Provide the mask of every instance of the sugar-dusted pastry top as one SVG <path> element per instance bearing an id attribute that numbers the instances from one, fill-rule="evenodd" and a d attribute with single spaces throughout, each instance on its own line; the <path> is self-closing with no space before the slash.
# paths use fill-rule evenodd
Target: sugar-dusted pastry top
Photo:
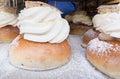
<path id="1" fill-rule="evenodd" d="M 63 41 L 68 37 L 69 33 L 69 28 L 70 30 L 68 22 L 64 19 L 62 18 L 60 12 L 56 11 L 57 10 L 50 8 L 52 7 L 42 6 L 37 6 L 39 7 L 35 6 L 37 7 L 32 7 L 23 9 L 20 13 L 18 18 L 19 22 L 18 24 L 20 29 L 20 33 L 23 34 L 24 34 L 24 39 L 36 42 L 46 42 L 55 43 L 59 43 Z"/>
<path id="2" fill-rule="evenodd" d="M 98 9 L 98 13 L 102 14 L 106 13 L 110 12 L 108 13 L 115 12 L 119 12 L 120 8 L 120 4 L 115 4 L 113 5 L 102 5 L 97 8 Z"/>
<path id="3" fill-rule="evenodd" d="M 1 8 L 0 6 L 0 28 L 5 26 L 8 25 L 13 25 L 13 26 L 17 23 L 17 19 L 16 10 L 10 7 L 6 6 L 2 6 Z"/>

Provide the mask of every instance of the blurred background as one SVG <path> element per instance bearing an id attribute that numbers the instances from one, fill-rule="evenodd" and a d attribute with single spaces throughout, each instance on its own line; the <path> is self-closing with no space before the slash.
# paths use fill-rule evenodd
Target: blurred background
<path id="1" fill-rule="evenodd" d="M 83 10 L 88 12 L 88 15 L 94 15 L 96 13 L 96 9 L 99 5 L 106 4 L 108 1 L 110 1 L 110 0 L 71 0 L 71 2 L 73 2 L 76 5 L 76 8 L 77 10 Z M 22 9 L 24 7 L 24 1 L 27 1 L 27 0 L 9 0 L 11 6 L 12 5 L 14 7 L 16 7 L 19 10 Z M 45 2 L 48 3 L 48 1 L 50 1 L 50 0 L 31 0 L 31 1 L 42 1 L 42 2 Z M 51 1 L 58 1 L 58 0 L 51 0 Z M 59 1 L 63 1 L 63 0 L 59 0 Z M 66 1 L 70 1 L 70 0 L 66 0 Z M 3 1 L 3 0 L 0 1 Z M 65 0 L 64 0 L 65 1 Z M 61 6 L 62 6 L 62 5 Z"/>
<path id="2" fill-rule="evenodd" d="M 58 1 L 60 1 L 65 2 L 70 1 L 75 4 L 76 8 L 76 11 L 86 11 L 88 15 L 93 16 L 95 13 L 96 15 L 97 9 L 97 8 L 100 4 L 101 5 L 105 4 L 109 1 L 111 0 L 0 0 L 1 3 L 5 2 L 9 2 L 7 4 L 11 6 L 13 6 L 13 7 L 18 9 L 18 11 L 24 8 L 24 1 L 40 1 L 48 3 L 50 1 L 55 1 L 53 2 Z M 64 6 L 62 5 L 58 6 L 60 7 Z M 56 5 L 54 4 L 52 3 L 52 5 Z"/>

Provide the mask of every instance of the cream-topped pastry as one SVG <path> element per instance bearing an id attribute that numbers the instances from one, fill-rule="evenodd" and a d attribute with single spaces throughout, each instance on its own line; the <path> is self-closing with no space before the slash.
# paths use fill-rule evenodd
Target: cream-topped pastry
<path id="1" fill-rule="evenodd" d="M 19 30 L 17 26 L 16 28 L 17 21 L 18 23 L 17 16 L 16 9 L 13 8 L 9 6 L 4 5 L 0 5 L 0 43 L 3 43 L 10 42 L 19 34 Z"/>
<path id="2" fill-rule="evenodd" d="M 91 40 L 88 44 L 86 52 L 88 60 L 98 69 L 104 73 L 115 79 L 120 79 L 120 10 L 119 3 L 117 6 L 113 6 L 115 5 L 108 7 L 108 6 L 101 8 L 101 10 L 100 14 L 95 15 L 93 19 L 93 23 L 95 28 L 100 32 L 98 36 L 98 37 L 95 38 Z M 106 9 L 103 8 L 105 7 Z"/>
<path id="3" fill-rule="evenodd" d="M 111 37 L 120 38 L 120 26 L 119 28 L 120 24 L 120 4 L 116 5 L 115 6 L 116 10 L 113 12 L 112 10 L 110 13 L 109 9 L 107 12 L 107 9 L 105 13 L 101 13 L 94 16 L 92 22 L 93 20 L 93 24 L 96 29 L 97 30 L 105 34 L 107 34 L 111 36 Z M 106 8 L 111 8 L 111 10 L 115 8 L 114 7 L 113 5 L 108 7 L 107 5 Z M 104 10 L 105 5 L 103 8 L 99 7 L 98 9 L 103 9 L 100 11 Z"/>
<path id="4" fill-rule="evenodd" d="M 25 4 L 27 8 L 23 9 L 20 13 L 18 19 L 19 20 L 18 24 L 20 29 L 20 33 L 21 33 L 11 44 L 10 48 L 10 52 L 9 57 L 11 64 L 15 65 L 17 67 L 33 70 L 43 70 L 55 68 L 63 65 L 68 62 L 71 54 L 71 49 L 67 39 L 69 32 L 69 26 L 67 21 L 61 17 L 61 12 L 57 9 L 45 3 L 37 1 L 26 1 Z"/>
<path id="5" fill-rule="evenodd" d="M 120 31 L 119 33 L 120 27 L 119 28 L 120 24 L 120 4 L 115 4 L 113 5 L 102 5 L 97 8 L 98 10 L 98 14 L 95 15 L 92 20 L 94 29 L 90 30 L 89 30 L 85 33 L 83 37 L 83 41 L 82 45 L 83 47 L 87 47 L 88 43 L 93 39 L 97 37 L 102 40 L 108 40 L 119 39 L 120 37 Z"/>
<path id="6" fill-rule="evenodd" d="M 24 34 L 24 39 L 36 42 L 46 42 L 55 43 L 59 43 L 63 41 L 67 38 L 69 33 L 69 29 L 70 29 L 67 21 L 61 17 L 60 13 L 57 11 L 49 7 L 33 7 L 29 8 L 26 8 L 20 12 L 18 19 L 19 19 L 19 23 L 18 24 L 20 29 L 20 33 L 23 34 Z"/>
<path id="7" fill-rule="evenodd" d="M 88 16 L 86 11 L 77 11 L 72 13 L 71 13 L 65 16 L 65 19 L 69 22 L 70 26 L 70 33 L 73 34 L 82 35 L 88 30 L 92 28 L 91 25 L 92 27 L 92 21 L 90 17 Z"/>

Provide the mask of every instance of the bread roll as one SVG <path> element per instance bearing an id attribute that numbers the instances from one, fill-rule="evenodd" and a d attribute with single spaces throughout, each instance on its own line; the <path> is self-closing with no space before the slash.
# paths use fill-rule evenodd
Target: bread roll
<path id="1" fill-rule="evenodd" d="M 0 43 L 2 43 L 11 42 L 19 33 L 19 29 L 16 27 L 10 26 L 12 25 L 8 25 L 4 27 L 1 27 L 0 30 Z"/>
<path id="2" fill-rule="evenodd" d="M 98 69 L 104 73 L 108 75 L 113 78 L 118 79 L 120 79 L 120 41 L 112 40 L 108 40 L 104 41 L 100 40 L 97 38 L 94 39 L 89 42 L 89 43 L 86 51 L 88 60 Z"/>
<path id="3" fill-rule="evenodd" d="M 43 70 L 55 68 L 60 66 L 63 65 L 68 62 L 71 54 L 71 50 L 69 45 L 66 39 L 65 41 L 64 41 L 60 43 L 42 43 L 34 42 L 23 39 L 23 36 L 18 36 L 12 43 L 10 47 L 9 59 L 10 59 L 11 64 L 12 64 L 17 67 L 31 70 Z"/>

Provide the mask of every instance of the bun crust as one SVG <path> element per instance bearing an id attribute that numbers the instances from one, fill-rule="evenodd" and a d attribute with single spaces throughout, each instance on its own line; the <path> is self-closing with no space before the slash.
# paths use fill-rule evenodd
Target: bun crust
<path id="1" fill-rule="evenodd" d="M 84 33 L 82 41 L 82 47 L 86 48 L 89 42 L 93 39 L 98 37 L 99 33 L 100 32 L 93 30 L 95 29 L 89 29 L 88 31 Z"/>
<path id="2" fill-rule="evenodd" d="M 54 44 L 48 43 L 42 43 L 34 42 L 23 39 L 23 36 L 18 36 L 12 43 L 10 48 L 10 52 L 9 56 L 11 64 L 16 65 L 14 66 L 18 67 L 31 70 L 43 70 L 55 68 L 60 66 L 63 65 L 68 62 L 71 54 L 71 49 L 67 41 L 68 40 L 66 40 L 61 43 Z"/>
<path id="3" fill-rule="evenodd" d="M 102 41 L 97 38 L 96 38 L 91 41 L 90 42 L 87 48 L 87 57 L 90 62 L 97 68 L 104 73 L 110 76 L 111 77 L 112 77 L 116 79 L 120 79 L 120 41 L 112 40 L 106 41 Z"/>
<path id="4" fill-rule="evenodd" d="M 19 33 L 19 29 L 16 27 L 10 26 L 12 25 L 7 25 L 7 26 L 0 28 L 0 43 L 9 42 L 11 42 Z"/>

